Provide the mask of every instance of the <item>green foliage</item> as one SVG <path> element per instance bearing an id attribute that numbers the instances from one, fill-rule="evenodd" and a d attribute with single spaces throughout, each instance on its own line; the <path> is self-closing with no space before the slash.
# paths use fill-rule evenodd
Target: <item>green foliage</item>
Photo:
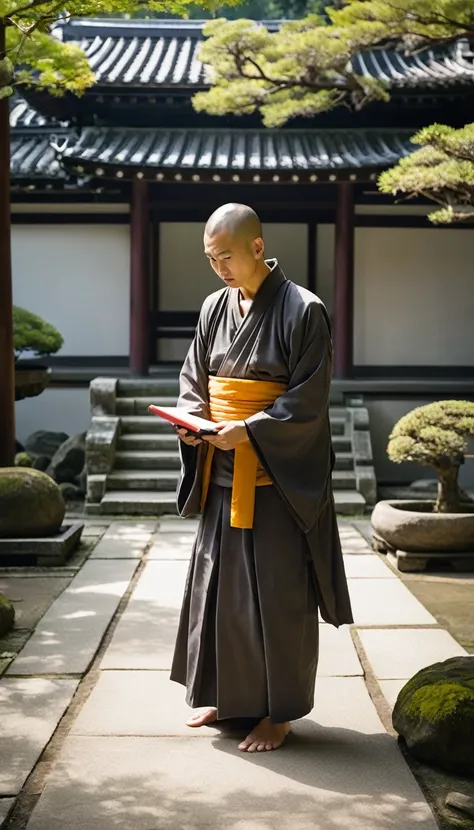
<path id="1" fill-rule="evenodd" d="M 396 463 L 411 461 L 437 468 L 442 465 L 446 457 L 456 458 L 461 460 L 466 450 L 468 436 L 474 436 L 474 402 L 449 400 L 434 403 L 416 408 L 401 418 L 395 426 L 389 438 L 388 453 L 389 459 Z"/>
<path id="2" fill-rule="evenodd" d="M 72 44 L 64 43 L 54 34 L 54 26 L 60 19 L 78 17 L 103 17 L 115 14 L 132 14 L 145 7 L 140 0 L 66 0 L 58 4 L 57 0 L 0 0 L 0 25 L 6 27 L 6 48 L 8 57 L 15 70 L 14 78 L 7 79 L 2 69 L 5 55 L 0 54 L 0 98 L 12 93 L 12 86 L 25 84 L 49 89 L 53 94 L 61 94 L 67 91 L 80 95 L 94 83 L 94 75 L 82 50 Z M 183 15 L 194 5 L 213 11 L 216 7 L 216 0 L 148 0 L 146 8 L 159 13 L 164 12 Z M 239 0 L 228 0 L 228 5 L 235 5 Z"/>
<path id="3" fill-rule="evenodd" d="M 15 467 L 33 467 L 33 460 L 31 456 L 26 452 L 20 452 L 15 455 L 14 463 Z"/>
<path id="4" fill-rule="evenodd" d="M 311 14 L 323 14 L 325 7 L 329 4 L 324 0 L 245 0 L 239 6 L 227 7 L 221 2 L 214 10 L 190 7 L 186 18 L 203 20 L 225 17 L 228 21 L 244 17 L 254 20 L 285 20 L 299 19 Z M 150 13 L 147 9 L 146 18 L 152 18 L 165 16 L 155 13 Z M 136 17 L 144 17 L 144 12 L 140 11 Z M 339 0 L 332 0 L 331 5 Z M 168 13 L 165 17 L 171 17 Z"/>
<path id="5" fill-rule="evenodd" d="M 469 124 L 461 129 L 435 124 L 420 131 L 413 139 L 414 144 L 420 145 L 421 149 L 399 162 L 397 166 L 383 173 L 379 179 L 379 187 L 382 192 L 395 195 L 422 196 L 439 203 L 442 207 L 431 214 L 430 219 L 435 223 L 474 220 L 474 124 Z"/>
<path id="6" fill-rule="evenodd" d="M 411 49 L 434 45 L 451 41 L 459 37 L 472 37 L 474 33 L 474 6 L 470 0 L 394 0 L 388 3 L 384 0 L 345 0 L 343 8 L 327 11 L 334 24 L 344 29 L 354 28 L 372 38 L 374 45 L 384 40 L 401 40 L 407 49 Z"/>
<path id="7" fill-rule="evenodd" d="M 438 498 L 435 505 L 435 512 L 456 512 L 461 509 L 461 497 L 458 484 L 459 467 L 463 463 L 469 437 L 474 436 L 474 402 L 450 400 L 434 403 L 416 408 L 400 419 L 391 433 L 387 450 L 390 460 L 397 463 L 410 461 L 435 468 L 438 478 Z"/>
<path id="8" fill-rule="evenodd" d="M 325 16 L 312 14 L 305 18 L 282 26 L 278 32 L 270 33 L 251 20 L 215 21 L 204 30 L 208 38 L 201 50 L 201 58 L 209 67 L 211 90 L 195 94 L 193 102 L 196 109 L 213 115 L 261 113 L 266 127 L 280 127 L 297 116 L 310 117 L 342 105 L 349 105 L 356 111 L 373 100 L 388 101 L 390 91 L 381 81 L 355 73 L 350 61 L 359 52 L 393 44 L 407 52 L 449 43 L 461 37 L 474 40 L 474 3 L 470 0 L 356 0 L 344 0 L 342 7 L 327 7 Z M 413 142 L 423 147 L 380 178 L 380 187 L 383 192 L 411 197 L 422 196 L 438 203 L 441 207 L 430 215 L 431 221 L 441 223 L 474 219 L 474 124 L 460 130 L 434 125 L 415 136 Z"/>
<path id="9" fill-rule="evenodd" d="M 269 33 L 265 27 L 250 20 L 226 21 L 222 19 L 208 23 L 204 30 L 208 38 L 200 49 L 200 59 L 209 66 L 212 87 L 209 91 L 197 93 L 193 100 L 196 109 L 214 115 L 222 115 L 230 112 L 244 114 L 259 110 L 267 127 L 279 127 L 297 115 L 312 116 L 349 101 L 354 108 L 359 108 L 370 99 L 387 100 L 387 91 L 382 83 L 355 72 L 350 62 L 353 55 L 366 45 L 363 40 L 342 36 L 340 30 L 328 25 L 325 18 L 312 15 L 304 20 L 284 23 L 277 33 Z"/>
<path id="10" fill-rule="evenodd" d="M 340 105 L 349 104 L 356 109 L 373 100 L 388 100 L 388 91 L 381 82 L 353 72 L 350 61 L 360 51 L 394 41 L 408 49 L 449 42 L 461 36 L 474 36 L 474 4 L 469 0 L 396 0 L 388 4 L 383 0 L 345 0 L 341 8 L 327 6 L 325 15 L 312 14 L 271 34 L 251 20 L 216 21 L 205 30 L 209 38 L 201 50 L 201 58 L 210 66 L 212 90 L 199 93 L 194 98 L 196 109 L 212 114 L 261 112 L 266 126 L 281 126 L 295 116 L 311 116 Z"/>
<path id="11" fill-rule="evenodd" d="M 56 353 L 63 346 L 63 338 L 59 332 L 50 324 L 46 322 L 40 317 L 22 308 L 15 306 L 13 308 L 13 341 L 16 358 L 24 351 L 32 351 L 38 356 L 43 356 Z"/>

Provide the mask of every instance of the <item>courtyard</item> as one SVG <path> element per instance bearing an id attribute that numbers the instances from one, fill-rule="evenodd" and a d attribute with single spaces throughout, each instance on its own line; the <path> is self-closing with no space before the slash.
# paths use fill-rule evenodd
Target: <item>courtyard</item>
<path id="1" fill-rule="evenodd" d="M 320 656 L 314 710 L 295 725 L 285 745 L 279 752 L 250 756 L 236 749 L 245 724 L 194 731 L 184 725 L 189 713 L 182 688 L 168 679 L 177 621 L 197 521 L 176 518 L 116 520 L 99 517 L 87 520 L 80 548 L 64 567 L 1 569 L 0 582 L 16 606 L 16 627 L 2 642 L 2 705 L 0 769 L 2 826 L 7 830 L 79 830 L 225 828 L 236 830 L 331 830 L 348 826 L 356 830 L 473 827 L 468 818 L 444 806 L 450 791 L 468 794 L 473 784 L 410 761 L 397 743 L 391 723 L 391 711 L 401 686 L 423 666 L 474 651 L 472 593 L 474 578 L 465 573 L 400 574 L 370 548 L 370 524 L 366 519 L 340 520 L 340 533 L 356 622 L 338 629 L 320 624 Z"/>

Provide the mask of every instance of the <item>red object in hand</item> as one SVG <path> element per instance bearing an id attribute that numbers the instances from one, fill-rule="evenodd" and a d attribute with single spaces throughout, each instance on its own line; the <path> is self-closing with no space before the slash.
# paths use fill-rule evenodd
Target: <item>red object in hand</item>
<path id="1" fill-rule="evenodd" d="M 180 407 L 162 407 L 151 405 L 148 408 L 149 412 L 168 421 L 177 427 L 181 427 L 199 436 L 217 433 L 215 424 L 211 421 L 192 415 Z"/>

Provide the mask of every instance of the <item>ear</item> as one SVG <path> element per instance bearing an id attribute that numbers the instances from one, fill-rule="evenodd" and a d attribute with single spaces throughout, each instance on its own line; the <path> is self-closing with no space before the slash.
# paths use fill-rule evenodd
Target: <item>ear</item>
<path id="1" fill-rule="evenodd" d="M 260 259 L 263 257 L 264 253 L 264 243 L 263 238 L 259 237 L 255 239 L 253 243 L 254 253 L 256 259 Z"/>

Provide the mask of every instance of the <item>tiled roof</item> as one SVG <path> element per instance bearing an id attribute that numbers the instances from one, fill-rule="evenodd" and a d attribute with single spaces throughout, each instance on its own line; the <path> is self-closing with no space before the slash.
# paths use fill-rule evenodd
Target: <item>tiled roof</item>
<path id="1" fill-rule="evenodd" d="M 79 172 L 95 172 L 99 175 L 125 175 L 127 170 L 153 176 L 158 172 L 164 174 L 159 179 L 177 171 L 184 180 L 187 174 L 220 174 L 261 174 L 263 178 L 271 179 L 273 174 L 280 173 L 282 182 L 287 174 L 300 174 L 301 181 L 318 172 L 329 174 L 341 170 L 363 170 L 382 168 L 393 164 L 413 150 L 409 132 L 369 130 L 336 131 L 298 130 L 240 130 L 224 131 L 204 129 L 186 130 L 146 130 L 85 128 L 78 142 L 64 152 L 65 163 Z"/>
<path id="2" fill-rule="evenodd" d="M 206 72 L 198 57 L 199 46 L 202 39 L 202 22 L 173 20 L 120 21 L 78 20 L 61 26 L 65 40 L 77 42 L 83 48 L 96 75 L 97 84 L 130 87 L 201 87 L 206 85 Z M 354 59 L 353 64 L 356 71 L 364 75 L 386 81 L 394 88 L 423 88 L 474 82 L 474 57 L 464 41 L 454 45 L 410 55 L 394 50 L 379 50 L 363 53 Z M 278 21 L 264 24 L 274 31 L 278 26 Z"/>
<path id="3" fill-rule="evenodd" d="M 12 179 L 31 178 L 42 178 L 47 179 L 52 178 L 65 177 L 65 173 L 50 142 L 51 137 L 47 134 L 34 133 L 29 136 L 25 135 L 14 135 L 11 142 L 11 161 L 10 166 Z"/>

